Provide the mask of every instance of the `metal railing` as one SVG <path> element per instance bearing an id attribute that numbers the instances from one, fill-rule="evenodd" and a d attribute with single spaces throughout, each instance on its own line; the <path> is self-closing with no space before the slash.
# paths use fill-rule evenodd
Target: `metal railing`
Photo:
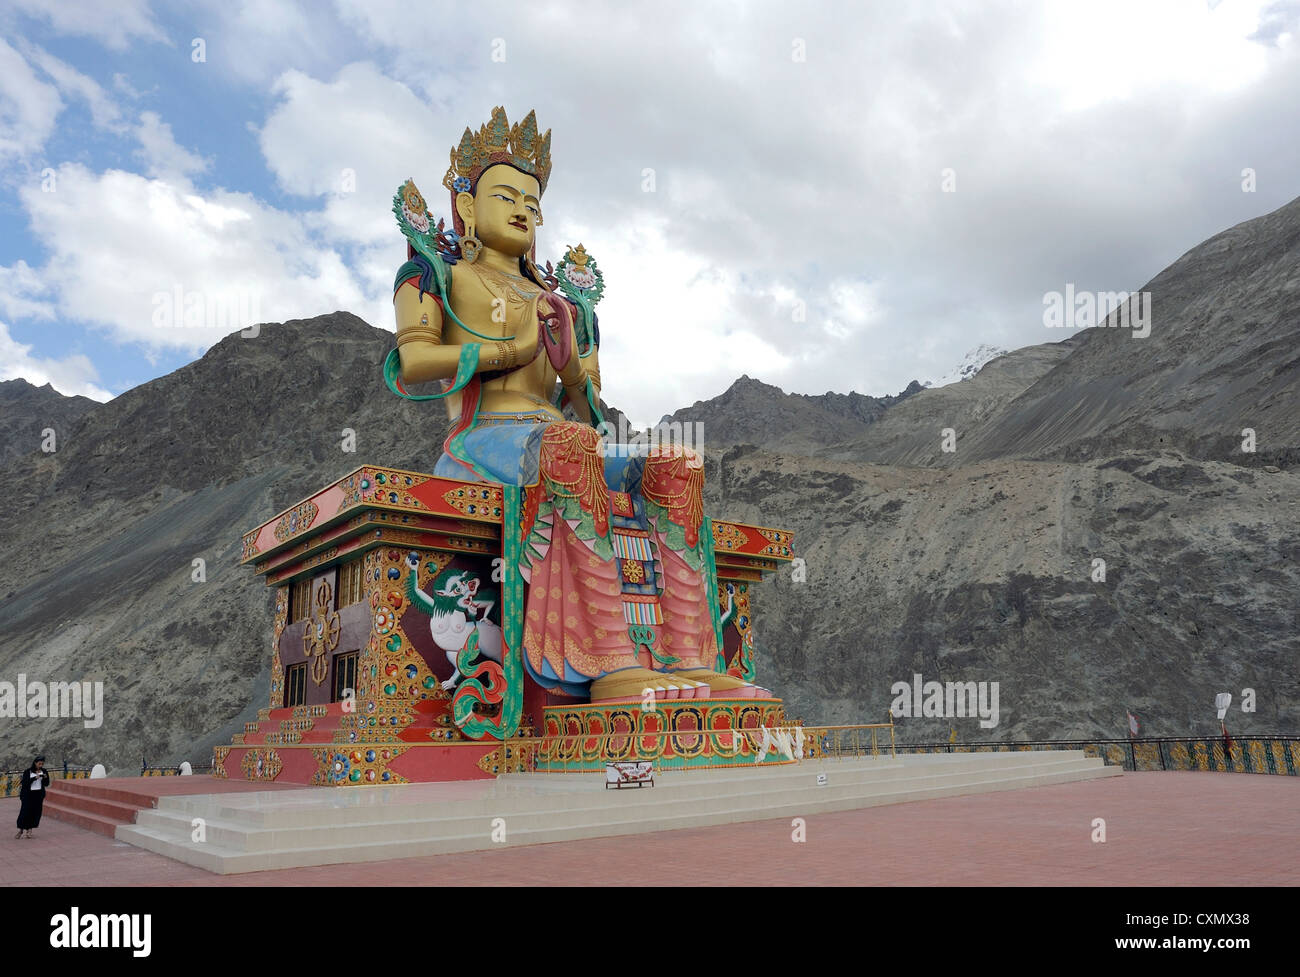
<path id="1" fill-rule="evenodd" d="M 1300 776 L 1300 735 L 1239 736 L 1227 742 L 1220 736 L 1067 739 L 991 742 L 897 742 L 894 722 L 843 726 L 804 726 L 794 725 L 736 730 L 673 730 L 644 732 L 566 733 L 549 737 L 519 737 L 502 742 L 499 772 L 598 772 L 608 760 L 654 760 L 661 770 L 706 769 L 734 765 L 740 756 L 749 756 L 749 763 L 772 762 L 776 753 L 785 764 L 800 759 L 830 759 L 920 753 L 1017 752 L 1076 750 L 1131 771 L 1177 770 L 1238 772 Z M 788 753 L 782 737 L 789 737 Z M 883 730 L 889 730 L 887 747 Z"/>
<path id="2" fill-rule="evenodd" d="M 46 765 L 44 769 L 50 774 L 51 780 L 89 779 L 93 767 L 79 764 L 73 764 L 65 760 L 58 766 Z M 23 770 L 0 771 L 0 798 L 18 796 Z M 151 765 L 143 757 L 140 776 L 171 776 L 180 774 L 180 765 Z M 190 764 L 194 775 L 211 774 L 214 768 L 212 764 L 192 764 Z"/>
<path id="3" fill-rule="evenodd" d="M 79 765 L 73 765 L 65 760 L 60 767 L 54 767 L 47 764 L 43 769 L 50 774 L 51 780 L 76 779 L 85 779 L 89 777 L 92 768 Z M 21 786 L 21 776 L 29 767 L 22 770 L 0 771 L 0 797 L 17 797 Z"/>
<path id="4" fill-rule="evenodd" d="M 946 753 L 1054 750 L 1080 750 L 1091 756 L 1100 757 L 1108 765 L 1120 766 L 1130 771 L 1183 770 L 1259 773 L 1300 776 L 1300 735 L 1243 735 L 1226 742 L 1222 734 L 1197 737 L 1156 737 L 1010 741 L 993 743 L 938 742 L 896 745 L 899 753 Z"/>
<path id="5" fill-rule="evenodd" d="M 819 735 L 813 751 L 805 751 L 808 758 L 879 756 L 882 748 L 879 742 L 880 730 L 889 729 L 889 753 L 891 757 L 896 756 L 895 724 L 891 721 L 887 723 L 844 726 L 828 726 L 806 727 L 810 731 L 814 731 Z M 863 741 L 862 730 L 870 730 L 870 745 Z"/>

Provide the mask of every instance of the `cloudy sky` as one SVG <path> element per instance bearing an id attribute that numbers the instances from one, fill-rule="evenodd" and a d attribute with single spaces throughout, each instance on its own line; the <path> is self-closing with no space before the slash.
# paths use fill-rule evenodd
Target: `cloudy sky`
<path id="1" fill-rule="evenodd" d="M 243 322 L 199 325 L 165 317 L 178 296 L 228 300 L 231 311 L 271 322 L 345 309 L 392 330 L 391 283 L 405 249 L 388 208 L 397 184 L 412 176 L 442 214 L 448 205 L 440 185 L 450 146 L 501 103 L 514 121 L 532 107 L 553 135 L 553 167 L 538 255 L 554 257 L 581 240 L 604 269 L 602 372 L 608 398 L 642 422 L 721 392 L 742 372 L 799 393 L 854 390 L 879 395 L 946 373 L 980 342 L 1011 348 L 1064 338 L 1043 326 L 1044 293 L 1065 289 L 1134 290 L 1200 240 L 1300 195 L 1300 2 L 1239 0 L 1058 3 L 924 2 L 475 3 L 85 0 L 0 0 L 0 380 L 18 377 L 104 400 L 187 363 Z"/>

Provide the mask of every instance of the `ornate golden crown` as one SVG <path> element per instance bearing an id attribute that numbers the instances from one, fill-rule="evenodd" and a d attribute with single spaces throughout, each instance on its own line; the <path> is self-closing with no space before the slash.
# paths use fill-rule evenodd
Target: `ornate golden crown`
<path id="1" fill-rule="evenodd" d="M 454 193 L 469 189 L 488 166 L 503 162 L 535 177 L 544 193 L 551 169 L 550 130 L 540 137 L 534 111 L 530 111 L 523 121 L 511 126 L 502 107 L 493 108 L 491 120 L 475 134 L 467 126 L 458 146 L 451 148 L 450 166 L 443 180 L 443 185 Z"/>

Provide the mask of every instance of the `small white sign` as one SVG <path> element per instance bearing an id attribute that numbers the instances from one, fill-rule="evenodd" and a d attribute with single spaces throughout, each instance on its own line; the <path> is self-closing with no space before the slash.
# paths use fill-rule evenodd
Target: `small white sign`
<path id="1" fill-rule="evenodd" d="M 828 782 L 828 775 L 825 773 L 818 773 L 816 780 L 817 786 L 826 786 Z"/>
<path id="2" fill-rule="evenodd" d="M 621 788 L 627 786 L 654 786 L 654 776 L 653 763 L 649 761 L 616 762 L 606 762 L 606 788 Z"/>

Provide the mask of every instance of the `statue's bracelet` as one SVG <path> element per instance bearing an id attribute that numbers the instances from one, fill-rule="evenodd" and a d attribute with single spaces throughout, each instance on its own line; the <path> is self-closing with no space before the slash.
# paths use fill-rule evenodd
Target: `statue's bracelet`
<path id="1" fill-rule="evenodd" d="M 487 365 L 507 369 L 515 366 L 517 362 L 517 350 L 514 340 L 493 342 L 494 356 Z"/>
<path id="2" fill-rule="evenodd" d="M 428 326 L 409 326 L 398 330 L 396 338 L 398 347 L 411 342 L 428 342 L 434 344 L 441 344 L 441 331 Z"/>

